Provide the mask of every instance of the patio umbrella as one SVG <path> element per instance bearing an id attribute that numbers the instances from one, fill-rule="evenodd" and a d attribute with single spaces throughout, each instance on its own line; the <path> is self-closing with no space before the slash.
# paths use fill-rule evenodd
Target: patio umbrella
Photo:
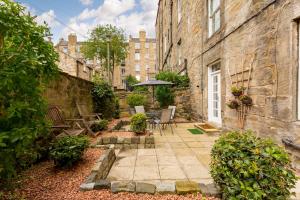
<path id="1" fill-rule="evenodd" d="M 157 80 L 153 79 L 155 80 L 149 80 L 145 82 L 140 83 L 133 85 L 134 87 L 143 86 L 148 86 L 152 87 L 152 93 L 153 91 L 152 99 L 153 105 L 154 103 L 154 90 L 155 86 L 160 86 L 173 85 L 173 83 L 165 81 Z"/>

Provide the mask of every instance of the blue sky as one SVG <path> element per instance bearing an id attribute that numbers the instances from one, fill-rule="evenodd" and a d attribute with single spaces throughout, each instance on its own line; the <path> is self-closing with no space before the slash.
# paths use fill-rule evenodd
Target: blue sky
<path id="1" fill-rule="evenodd" d="M 36 21 L 39 23 L 47 22 L 51 28 L 54 44 L 61 38 L 67 38 L 68 33 L 76 33 L 79 40 L 85 40 L 88 36 L 88 32 L 98 24 L 112 24 L 123 28 L 128 35 L 137 36 L 140 29 L 146 30 L 149 37 L 155 37 L 155 20 L 158 0 L 15 0 L 26 6 L 28 11 L 37 16 Z"/>

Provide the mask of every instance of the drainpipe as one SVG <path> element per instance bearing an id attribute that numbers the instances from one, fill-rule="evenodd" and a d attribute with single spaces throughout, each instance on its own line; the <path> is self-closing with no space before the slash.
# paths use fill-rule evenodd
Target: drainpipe
<path id="1" fill-rule="evenodd" d="M 201 57 L 201 94 L 202 98 L 201 98 L 202 107 L 201 112 L 202 110 L 201 119 L 202 123 L 204 123 L 204 80 L 203 82 L 204 74 L 204 69 L 203 62 L 204 64 L 203 57 L 204 56 L 203 51 L 204 44 L 203 37 L 203 32 L 202 30 L 201 39 L 201 51 L 199 52 L 202 52 Z M 202 25 L 203 27 L 203 23 L 202 21 Z"/>

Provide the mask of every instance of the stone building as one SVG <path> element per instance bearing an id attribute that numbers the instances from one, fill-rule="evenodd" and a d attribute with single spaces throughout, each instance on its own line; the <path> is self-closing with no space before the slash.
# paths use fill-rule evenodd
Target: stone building
<path id="1" fill-rule="evenodd" d="M 300 16 L 300 0 L 236 0 L 232 1 L 216 0 L 195 0 L 191 1 L 179 0 L 159 0 L 156 24 L 157 54 L 157 62 L 160 70 L 171 70 L 181 73 L 187 73 L 191 81 L 190 90 L 192 114 L 196 119 L 205 121 L 226 129 L 241 129 L 236 111 L 231 109 L 225 105 L 233 98 L 231 91 L 232 86 L 243 86 L 250 89 L 245 91 L 253 100 L 253 105 L 246 113 L 244 129 L 252 129 L 262 136 L 270 137 L 280 143 L 282 138 L 286 136 L 297 138 L 300 130 L 300 81 L 299 72 L 300 66 L 299 62 Z"/>
<path id="2" fill-rule="evenodd" d="M 59 60 L 58 65 L 60 69 L 64 72 L 76 77 L 91 81 L 93 76 L 96 73 L 101 73 L 100 68 L 101 70 L 100 65 L 97 59 L 91 60 L 85 60 L 82 53 L 81 54 L 80 49 L 83 43 L 77 41 L 77 36 L 74 34 L 70 34 L 68 37 L 68 41 L 67 41 L 62 38 L 59 42 L 55 47 L 55 48 L 59 54 Z"/>
<path id="3" fill-rule="evenodd" d="M 140 31 L 138 38 L 129 37 L 128 46 L 128 54 L 124 62 L 119 66 L 115 67 L 114 74 L 114 86 L 119 89 L 126 89 L 126 82 L 125 80 L 128 75 L 132 75 L 142 82 L 151 79 L 149 78 L 154 78 L 157 71 L 156 66 L 156 40 L 152 38 L 146 38 L 146 31 Z"/>

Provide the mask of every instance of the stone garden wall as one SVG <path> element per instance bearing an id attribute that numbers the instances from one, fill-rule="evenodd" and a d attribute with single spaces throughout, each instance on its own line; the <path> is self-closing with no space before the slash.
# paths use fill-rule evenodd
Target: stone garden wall
<path id="1" fill-rule="evenodd" d="M 76 101 L 87 105 L 89 111 L 93 112 L 93 104 L 92 97 L 90 92 L 93 86 L 92 82 L 88 81 L 75 77 L 63 72 L 61 72 L 57 80 L 53 81 L 48 87 L 45 92 L 44 95 L 49 105 L 55 105 L 59 107 L 63 112 L 66 118 L 73 118 L 79 115 L 76 105 Z"/>

